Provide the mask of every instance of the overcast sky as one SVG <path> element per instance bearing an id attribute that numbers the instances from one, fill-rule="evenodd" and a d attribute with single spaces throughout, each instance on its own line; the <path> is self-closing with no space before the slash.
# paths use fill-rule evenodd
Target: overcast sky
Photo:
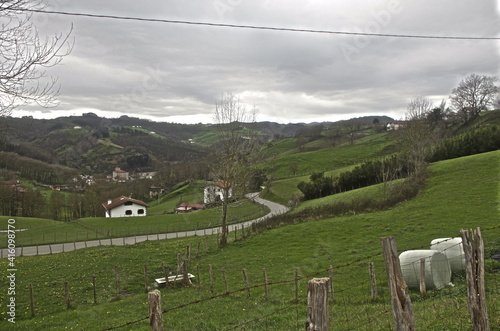
<path id="1" fill-rule="evenodd" d="M 473 73 L 499 77 L 500 40 L 454 40 L 376 37 L 234 28 L 42 14 L 34 14 L 34 20 L 42 32 L 68 32 L 73 23 L 74 48 L 59 66 L 49 69 L 48 74 L 60 78 L 60 104 L 55 108 L 42 110 L 28 106 L 12 114 L 47 118 L 92 112 L 108 117 L 125 115 L 162 121 L 188 123 L 211 123 L 216 102 L 225 91 L 238 95 L 243 103 L 259 107 L 257 121 L 298 122 L 333 121 L 367 115 L 384 115 L 403 120 L 408 100 L 418 95 L 429 96 L 438 103 L 466 76 Z M 500 10 L 496 0 L 421 0 L 417 1 L 319 0 L 133 0 L 88 0 L 82 1 L 50 0 L 47 10 L 171 20 L 335 31 L 434 36 L 500 37 Z"/>

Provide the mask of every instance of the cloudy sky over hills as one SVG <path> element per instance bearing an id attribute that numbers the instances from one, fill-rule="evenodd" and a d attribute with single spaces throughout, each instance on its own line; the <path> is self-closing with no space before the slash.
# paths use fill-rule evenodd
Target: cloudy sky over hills
<path id="1" fill-rule="evenodd" d="M 59 106 L 48 111 L 29 106 L 13 114 L 48 118 L 91 111 L 109 117 L 126 115 L 157 120 L 190 123 L 211 122 L 215 103 L 224 91 L 234 93 L 245 103 L 259 108 L 258 121 L 298 122 L 333 121 L 366 115 L 386 115 L 402 120 L 409 99 L 418 95 L 430 96 L 438 103 L 466 76 L 473 73 L 499 77 L 500 40 L 480 40 L 413 38 L 408 36 L 461 37 L 500 37 L 500 10 L 495 0 L 390 1 L 274 0 L 162 0 L 132 1 L 128 0 L 84 1 L 50 0 L 46 10 L 160 20 L 172 20 L 334 32 L 353 32 L 406 35 L 402 38 L 244 28 L 50 14 L 34 14 L 34 20 L 43 33 L 68 32 L 73 24 L 74 49 L 59 66 L 47 70 L 48 74 L 59 77 L 60 89 Z"/>

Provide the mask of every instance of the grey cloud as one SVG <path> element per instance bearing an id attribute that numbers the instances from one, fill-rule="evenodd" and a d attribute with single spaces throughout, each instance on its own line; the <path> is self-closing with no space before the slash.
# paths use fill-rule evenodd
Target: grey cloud
<path id="1" fill-rule="evenodd" d="M 417 94 L 446 97 L 464 76 L 474 72 L 490 75 L 499 75 L 498 41 L 465 41 L 366 37 L 256 30 L 60 16 L 52 17 L 44 28 L 48 31 L 66 30 L 71 20 L 74 24 L 75 47 L 72 54 L 65 58 L 62 64 L 49 72 L 61 78 L 61 109 L 72 110 L 90 108 L 127 114 L 156 117 L 160 120 L 172 116 L 197 115 L 209 119 L 215 102 L 225 90 L 241 95 L 245 102 L 260 106 L 259 120 L 274 119 L 296 122 L 311 120 L 335 120 L 359 114 L 403 114 L 408 100 Z M 90 1 L 81 2 L 51 0 L 52 6 L 58 10 L 142 17 L 328 30 L 430 35 L 498 36 L 500 24 L 495 1 L 437 1 L 424 0 L 416 2 L 394 0 L 369 2 L 359 0 L 351 1 L 251 1 L 247 0 L 181 1 Z"/>

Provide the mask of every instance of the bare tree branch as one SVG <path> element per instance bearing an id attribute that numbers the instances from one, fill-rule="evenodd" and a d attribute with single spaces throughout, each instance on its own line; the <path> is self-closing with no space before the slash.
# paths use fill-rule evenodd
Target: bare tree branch
<path id="1" fill-rule="evenodd" d="M 43 8 L 44 4 L 42 0 L 37 1 L 21 0 L 6 0 L 0 2 L 0 61 L 0 116 L 10 115 L 15 108 L 28 104 L 35 103 L 43 107 L 57 105 L 56 95 L 57 97 L 59 90 L 56 78 L 46 78 L 46 68 L 52 67 L 61 62 L 62 58 L 71 52 L 72 46 L 69 39 L 72 29 L 66 34 L 57 34 L 51 37 L 42 38 L 32 20 L 31 13 L 26 12 L 26 9 Z"/>

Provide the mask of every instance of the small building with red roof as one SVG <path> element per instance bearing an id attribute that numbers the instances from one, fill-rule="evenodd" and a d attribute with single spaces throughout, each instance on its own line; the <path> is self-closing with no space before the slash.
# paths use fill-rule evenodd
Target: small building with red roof
<path id="1" fill-rule="evenodd" d="M 120 197 L 110 200 L 102 204 L 106 211 L 106 217 L 126 217 L 147 216 L 147 207 L 150 206 L 143 201 L 124 196 L 120 196 Z"/>

